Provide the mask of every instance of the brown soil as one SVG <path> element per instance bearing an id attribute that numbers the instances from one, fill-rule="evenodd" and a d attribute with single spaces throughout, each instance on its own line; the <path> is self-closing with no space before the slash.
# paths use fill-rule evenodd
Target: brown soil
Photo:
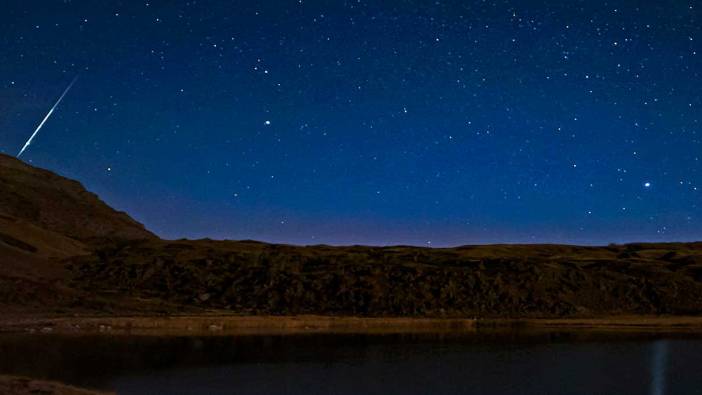
<path id="1" fill-rule="evenodd" d="M 100 392 L 82 389 L 54 382 L 31 379 L 22 377 L 8 376 L 0 376 L 0 394 L 11 395 L 34 395 L 38 394 L 47 395 L 106 395 L 106 392 Z"/>

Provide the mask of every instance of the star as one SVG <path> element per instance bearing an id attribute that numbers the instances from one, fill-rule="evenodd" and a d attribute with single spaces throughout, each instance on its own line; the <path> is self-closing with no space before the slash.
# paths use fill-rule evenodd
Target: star
<path id="1" fill-rule="evenodd" d="M 0 152 L 15 152 L 33 129 L 33 114 L 49 109 L 63 81 L 80 72 L 81 82 L 54 116 L 25 159 L 103 188 L 101 176 L 114 181 L 109 192 L 142 211 L 140 197 L 182 193 L 174 207 L 159 206 L 145 216 L 146 223 L 165 236 L 198 236 L 202 221 L 223 222 L 219 216 L 234 205 L 257 204 L 220 229 L 232 236 L 299 240 L 299 234 L 318 234 L 318 240 L 344 244 L 363 232 L 369 242 L 381 242 L 402 223 L 408 230 L 396 240 L 434 246 L 472 242 L 514 242 L 530 237 L 539 242 L 552 242 L 553 229 L 562 229 L 564 242 L 608 243 L 626 238 L 666 240 L 702 238 L 701 228 L 688 225 L 684 218 L 702 218 L 702 206 L 695 197 L 702 189 L 702 115 L 702 91 L 698 90 L 700 39 L 698 6 L 689 0 L 658 14 L 646 8 L 613 7 L 586 1 L 570 8 L 555 1 L 531 4 L 528 14 L 515 9 L 513 2 L 471 1 L 470 11 L 436 1 L 430 11 L 407 1 L 399 18 L 393 2 L 346 2 L 338 7 L 312 5 L 300 0 L 265 7 L 245 1 L 235 13 L 225 1 L 160 4 L 146 0 L 133 7 L 100 9 L 78 1 L 57 2 L 58 13 L 20 1 L 4 2 L 0 20 L 9 44 L 4 49 L 0 129 L 9 133 L 0 140 Z M 662 205 L 654 196 L 670 185 L 676 189 Z M 292 227 L 268 231 L 266 225 L 282 220 Z M 298 222 L 275 213 L 291 212 L 306 219 Z M 353 215 L 354 226 L 332 226 Z M 540 43 L 536 53 L 520 43 Z M 598 227 L 575 223 L 572 214 Z M 178 210 L 183 217 L 171 220 L 170 210 Z M 420 220 L 436 221 L 423 228 Z"/>

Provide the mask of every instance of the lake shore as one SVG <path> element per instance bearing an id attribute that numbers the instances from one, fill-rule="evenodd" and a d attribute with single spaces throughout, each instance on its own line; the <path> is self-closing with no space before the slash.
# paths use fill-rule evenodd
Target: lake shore
<path id="1" fill-rule="evenodd" d="M 679 332 L 702 333 L 702 316 L 613 316 L 609 317 L 496 319 L 478 318 L 417 318 L 395 317 L 357 317 L 302 315 L 298 316 L 241 316 L 221 314 L 201 314 L 197 315 L 140 316 L 21 316 L 0 318 L 0 332 L 9 333 L 147 335 L 155 336 L 289 334 L 322 333 L 356 333 L 360 334 L 385 333 L 473 332 L 490 329 L 616 331 L 657 332 Z"/>
<path id="2" fill-rule="evenodd" d="M 45 394 L 60 395 L 109 395 L 115 393 L 107 392 L 103 392 L 85 389 L 80 388 L 52 381 L 48 381 L 16 376 L 8 376 L 0 375 L 0 393 L 4 394 L 13 395 Z"/>

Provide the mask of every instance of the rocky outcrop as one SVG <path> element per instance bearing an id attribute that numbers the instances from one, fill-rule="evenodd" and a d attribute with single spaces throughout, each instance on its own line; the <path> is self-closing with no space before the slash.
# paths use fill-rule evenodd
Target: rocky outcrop
<path id="1" fill-rule="evenodd" d="M 379 316 L 485 317 L 550 317 L 634 314 L 702 314 L 702 247 L 698 244 L 658 244 L 600 247 L 535 246 L 484 246 L 449 249 L 429 249 L 410 247 L 299 247 L 240 242 L 181 241 L 133 243 L 116 246 L 76 260 L 73 269 L 77 275 L 77 284 L 92 289 L 108 289 L 117 294 L 127 294 L 144 298 L 157 298 L 181 304 L 231 310 L 243 314 L 311 314 Z"/>

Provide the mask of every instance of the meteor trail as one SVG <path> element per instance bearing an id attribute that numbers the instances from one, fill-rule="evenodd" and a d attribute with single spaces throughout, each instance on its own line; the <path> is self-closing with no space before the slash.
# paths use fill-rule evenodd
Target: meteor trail
<path id="1" fill-rule="evenodd" d="M 47 114 L 30 137 L 22 148 L 17 155 L 18 159 L 22 154 L 30 145 L 32 141 L 38 133 L 48 119 L 57 107 L 64 97 L 72 87 L 78 78 L 78 76 L 76 76 L 67 87 L 63 92 L 56 102 L 51 108 Z"/>

